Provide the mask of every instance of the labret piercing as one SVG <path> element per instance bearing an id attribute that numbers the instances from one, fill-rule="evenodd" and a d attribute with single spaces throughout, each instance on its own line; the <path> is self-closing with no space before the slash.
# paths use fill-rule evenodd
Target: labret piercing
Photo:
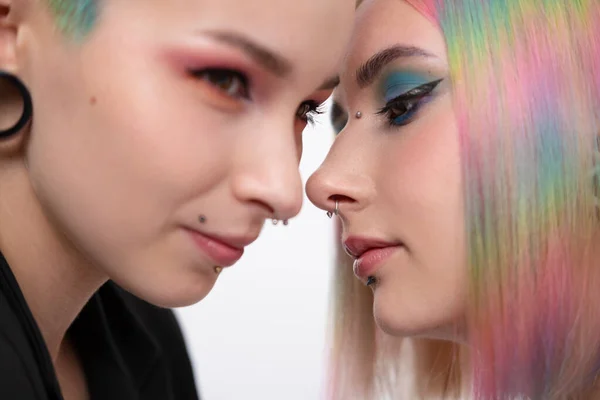
<path id="1" fill-rule="evenodd" d="M 279 220 L 274 218 L 273 220 L 272 218 L 272 224 L 274 225 L 278 225 L 279 221 Z M 289 224 L 289 220 L 287 219 L 283 220 L 282 222 L 284 226 L 288 226 Z"/>
<path id="2" fill-rule="evenodd" d="M 358 119 L 362 118 L 362 114 L 361 111 L 357 111 L 355 115 L 356 119 Z"/>
<path id="3" fill-rule="evenodd" d="M 223 267 L 219 266 L 215 266 L 214 269 L 213 269 L 216 275 L 220 275 L 223 269 Z M 206 216 L 202 215 L 201 214 L 198 218 L 199 222 L 202 224 L 206 223 L 207 219 Z"/>
<path id="4" fill-rule="evenodd" d="M 333 216 L 334 215 L 339 216 L 339 202 L 337 199 L 335 202 L 335 208 L 333 212 L 332 211 L 328 211 L 327 214 L 328 218 L 332 218 Z"/>

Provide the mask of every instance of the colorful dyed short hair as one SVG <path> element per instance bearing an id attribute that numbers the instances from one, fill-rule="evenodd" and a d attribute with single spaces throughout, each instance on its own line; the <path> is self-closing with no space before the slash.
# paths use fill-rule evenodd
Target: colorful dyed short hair
<path id="1" fill-rule="evenodd" d="M 99 0 L 47 0 L 49 6 L 56 18 L 58 28 L 64 33 L 70 37 L 77 39 L 84 38 L 92 29 L 98 17 Z"/>
<path id="2" fill-rule="evenodd" d="M 431 20 L 445 36 L 459 132 L 465 197 L 468 264 L 466 268 L 470 277 L 470 293 L 468 315 L 468 338 L 472 350 L 460 375 L 472 382 L 474 398 L 478 400 L 531 399 L 588 399 L 600 371 L 600 289 L 600 223 L 598 206 L 600 99 L 600 2 L 592 0 L 405 0 Z M 377 367 L 391 362 L 389 357 L 372 348 L 374 356 L 367 390 L 376 389 L 392 374 Z M 442 392 L 450 393 L 452 366 L 459 358 L 449 344 L 444 352 L 447 362 Z M 338 329 L 336 351 L 353 351 L 342 347 L 352 330 Z M 353 362 L 337 367 L 335 381 L 341 383 L 339 368 L 349 370 Z M 348 302 L 348 286 L 340 291 Z"/>

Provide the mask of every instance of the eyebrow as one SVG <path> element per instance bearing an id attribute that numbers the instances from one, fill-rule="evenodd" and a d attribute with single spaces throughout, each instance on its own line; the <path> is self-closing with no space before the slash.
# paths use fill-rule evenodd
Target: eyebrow
<path id="1" fill-rule="evenodd" d="M 338 76 L 332 76 L 324 81 L 320 86 L 318 89 L 319 91 L 324 90 L 332 90 L 336 88 L 340 83 L 340 77 Z"/>
<path id="2" fill-rule="evenodd" d="M 289 76 L 292 71 L 292 63 L 288 60 L 274 51 L 270 50 L 265 47 L 238 33 L 221 31 L 204 31 L 202 32 L 217 40 L 224 43 L 237 48 L 244 52 L 262 67 L 278 77 L 283 78 Z"/>
<path id="3" fill-rule="evenodd" d="M 356 70 L 356 80 L 359 87 L 364 88 L 372 84 L 379 75 L 385 66 L 399 58 L 423 57 L 426 58 L 436 57 L 435 55 L 421 48 L 412 46 L 397 45 L 385 49 L 377 53 L 371 57 Z"/>

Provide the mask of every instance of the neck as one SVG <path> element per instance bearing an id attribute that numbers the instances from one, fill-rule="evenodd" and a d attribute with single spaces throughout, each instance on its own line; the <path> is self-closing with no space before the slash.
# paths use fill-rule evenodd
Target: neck
<path id="1" fill-rule="evenodd" d="M 9 263 L 42 334 L 52 359 L 56 364 L 67 330 L 90 298 L 107 279 L 79 253 L 63 234 L 59 232 L 44 212 L 32 187 L 25 167 L 21 161 L 15 161 L 9 165 L 3 165 L 0 180 L 0 249 Z"/>

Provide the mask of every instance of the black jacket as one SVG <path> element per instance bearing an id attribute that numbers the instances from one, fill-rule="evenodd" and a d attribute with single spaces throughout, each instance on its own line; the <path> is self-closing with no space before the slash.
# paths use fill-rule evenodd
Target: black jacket
<path id="1" fill-rule="evenodd" d="M 91 400 L 198 400 L 192 369 L 182 334 L 172 311 L 153 306 L 131 295 L 109 282 L 98 291 L 84 308 L 68 332 L 83 365 Z M 63 400 L 47 348 L 36 323 L 19 288 L 18 284 L 4 257 L 0 253 L 0 400 Z"/>

